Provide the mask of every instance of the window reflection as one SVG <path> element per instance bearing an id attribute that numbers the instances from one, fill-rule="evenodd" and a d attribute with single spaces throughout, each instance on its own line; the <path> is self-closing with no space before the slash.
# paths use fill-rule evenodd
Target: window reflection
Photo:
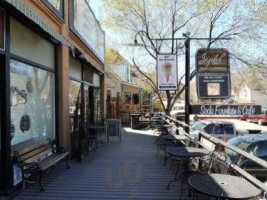
<path id="1" fill-rule="evenodd" d="M 63 0 L 47 0 L 56 10 L 60 11 L 61 9 L 61 1 Z"/>
<path id="2" fill-rule="evenodd" d="M 55 139 L 55 101 L 54 74 L 50 72 L 13 60 L 10 60 L 10 67 L 11 73 L 10 78 L 11 84 L 10 88 L 11 94 L 11 132 L 12 140 L 11 142 L 13 150 L 16 150 L 44 141 L 48 138 Z"/>

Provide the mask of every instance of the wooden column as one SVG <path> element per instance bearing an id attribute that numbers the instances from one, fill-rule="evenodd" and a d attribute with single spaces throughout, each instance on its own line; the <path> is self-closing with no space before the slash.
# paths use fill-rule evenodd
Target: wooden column
<path id="1" fill-rule="evenodd" d="M 58 93 L 58 127 L 59 145 L 69 149 L 70 145 L 70 141 L 69 126 L 70 122 L 69 113 L 69 50 L 68 46 L 60 45 L 57 50 L 58 66 L 58 81 L 57 85 Z M 69 0 L 65 0 L 64 3 L 64 16 L 65 22 L 62 26 L 61 33 L 66 39 L 69 39 L 69 21 L 67 20 L 69 17 Z"/>
<path id="2" fill-rule="evenodd" d="M 58 58 L 58 79 L 57 83 L 58 97 L 57 96 L 58 102 L 58 107 L 57 111 L 58 121 L 58 129 L 59 145 L 64 147 L 69 148 L 70 137 L 69 130 L 69 48 L 65 46 L 61 45 L 60 45 L 57 52 Z"/>

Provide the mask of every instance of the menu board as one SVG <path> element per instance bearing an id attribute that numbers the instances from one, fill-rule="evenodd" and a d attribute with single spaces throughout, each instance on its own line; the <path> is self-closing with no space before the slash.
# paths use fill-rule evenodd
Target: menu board
<path id="1" fill-rule="evenodd" d="M 121 120 L 117 119 L 107 119 L 106 129 L 107 133 L 107 138 L 109 143 L 109 137 L 112 136 L 119 136 L 120 138 L 120 142 L 121 140 Z"/>

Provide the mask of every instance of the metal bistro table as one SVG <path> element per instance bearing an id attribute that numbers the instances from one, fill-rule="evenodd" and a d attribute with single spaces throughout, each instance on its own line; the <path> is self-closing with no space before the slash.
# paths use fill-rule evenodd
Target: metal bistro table
<path id="1" fill-rule="evenodd" d="M 177 135 L 169 134 L 167 135 L 162 135 L 161 138 L 165 140 L 178 141 L 186 140 L 188 138 L 184 135 Z"/>
<path id="2" fill-rule="evenodd" d="M 203 157 L 209 154 L 210 153 L 208 150 L 199 148 L 191 147 L 169 147 L 167 150 L 167 152 L 170 156 L 174 157 L 178 157 L 184 160 L 184 164 L 186 169 L 188 163 L 191 157 L 192 158 L 196 158 Z M 168 184 L 167 189 L 169 189 L 171 184 L 172 183 L 178 181 L 177 177 L 178 175 L 178 169 L 177 169 L 174 180 L 170 181 Z"/>
<path id="3" fill-rule="evenodd" d="M 208 150 L 199 148 L 191 147 L 169 147 L 167 150 L 167 154 L 169 154 L 172 158 L 172 156 L 179 157 L 180 157 L 185 160 L 190 160 L 188 159 L 193 158 L 202 157 L 210 153 Z M 165 159 L 164 165 L 165 165 L 167 160 Z"/>
<path id="4" fill-rule="evenodd" d="M 194 147 L 171 147 L 167 149 L 167 153 L 171 155 L 172 156 L 176 156 L 180 157 L 187 158 L 202 157 L 210 153 L 208 150 Z"/>
<path id="5" fill-rule="evenodd" d="M 189 178 L 188 183 L 191 188 L 200 193 L 203 194 L 213 197 L 217 199 L 226 199 L 230 200 L 243 199 L 249 199 L 254 198 L 260 195 L 261 191 L 249 182 L 243 178 L 235 176 L 222 174 L 198 174 Z"/>

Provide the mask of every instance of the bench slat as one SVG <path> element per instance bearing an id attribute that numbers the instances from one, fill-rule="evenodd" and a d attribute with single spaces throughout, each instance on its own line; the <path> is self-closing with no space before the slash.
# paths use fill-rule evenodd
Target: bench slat
<path id="1" fill-rule="evenodd" d="M 20 157 L 22 161 L 25 161 L 37 155 L 50 149 L 51 149 L 51 145 L 50 144 L 46 144 L 48 145 L 45 145 L 41 147 L 35 149 L 30 152 L 29 152 L 26 154 L 21 155 Z"/>
<path id="2" fill-rule="evenodd" d="M 54 154 L 50 156 L 46 159 L 40 162 L 39 165 L 41 169 L 42 170 L 44 170 L 42 171 L 46 170 L 52 166 L 56 164 L 61 160 L 68 156 L 69 154 L 69 152 L 65 152 L 65 153 L 58 154 Z"/>

